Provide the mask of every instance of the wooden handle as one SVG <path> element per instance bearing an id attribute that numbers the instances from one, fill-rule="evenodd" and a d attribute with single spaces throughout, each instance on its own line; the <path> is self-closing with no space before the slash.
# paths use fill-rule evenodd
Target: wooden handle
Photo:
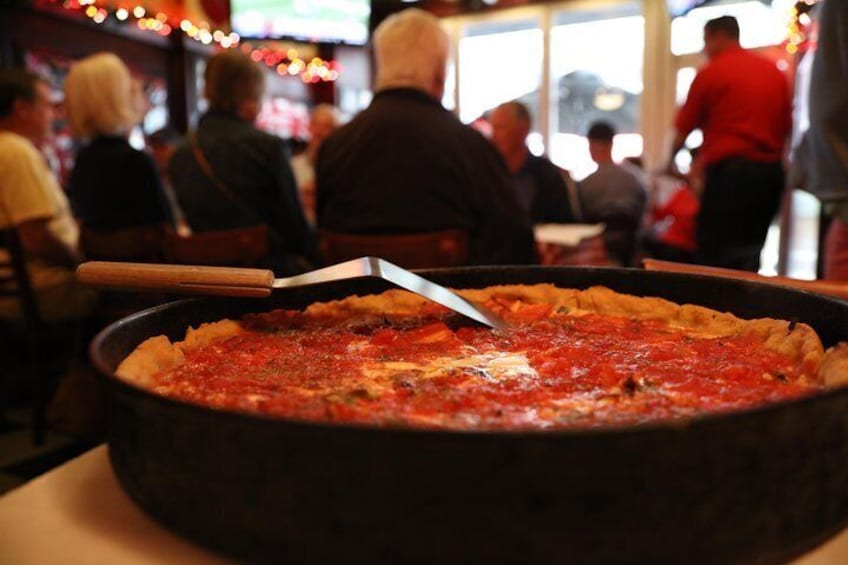
<path id="1" fill-rule="evenodd" d="M 77 280 L 83 284 L 101 288 L 109 288 L 136 291 L 165 291 L 177 293 L 253 297 L 265 297 L 270 295 L 275 275 L 270 270 L 241 268 L 218 267 L 94 261 L 81 264 L 76 271 Z"/>
<path id="2" fill-rule="evenodd" d="M 657 270 L 682 273 L 707 275 L 780 285 L 837 297 L 843 299 L 848 299 L 848 283 L 842 283 L 830 281 L 810 281 L 778 276 L 768 277 L 751 272 L 722 268 L 679 263 L 645 258 L 642 263 L 647 270 Z"/>

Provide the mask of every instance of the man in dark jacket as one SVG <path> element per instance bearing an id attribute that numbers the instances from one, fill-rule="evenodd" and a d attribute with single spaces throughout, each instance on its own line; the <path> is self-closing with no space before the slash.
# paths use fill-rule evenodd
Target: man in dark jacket
<path id="1" fill-rule="evenodd" d="M 535 156 L 527 149 L 526 140 L 531 128 L 531 119 L 529 111 L 523 103 L 516 101 L 510 101 L 500 105 L 493 110 L 490 119 L 492 127 L 492 141 L 503 157 L 510 172 L 520 202 L 529 215 L 532 223 L 568 223 L 576 221 L 569 198 L 569 190 L 566 183 L 569 173 L 553 164 L 546 156 Z"/>
<path id="2" fill-rule="evenodd" d="M 259 112 L 264 88 L 264 76 L 257 64 L 239 50 L 226 50 L 211 57 L 205 70 L 205 95 L 209 102 L 209 110 L 201 117 L 196 131 L 176 151 L 169 164 L 169 174 L 180 205 L 192 231 L 207 231 L 266 224 L 271 232 L 272 265 L 279 274 L 290 274 L 302 263 L 299 258 L 312 256 L 314 245 L 313 235 L 304 215 L 289 162 L 290 155 L 283 139 L 256 128 L 253 124 Z"/>
<path id="3" fill-rule="evenodd" d="M 319 153 L 316 170 L 318 227 L 340 233 L 369 234 L 415 233 L 457 228 L 468 231 L 470 264 L 528 263 L 537 261 L 533 236 L 528 216 L 523 213 L 501 158 L 485 137 L 464 124 L 441 106 L 449 45 L 447 36 L 434 16 L 418 9 L 408 9 L 387 18 L 376 30 L 373 38 L 377 68 L 376 94 L 370 106 L 327 140 Z"/>

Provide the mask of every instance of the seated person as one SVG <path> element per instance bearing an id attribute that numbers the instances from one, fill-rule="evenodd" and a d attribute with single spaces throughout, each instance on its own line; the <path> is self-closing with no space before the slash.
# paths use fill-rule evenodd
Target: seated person
<path id="1" fill-rule="evenodd" d="M 331 104 L 319 104 L 311 111 L 309 127 L 310 137 L 304 151 L 295 156 L 291 160 L 291 165 L 297 184 L 305 214 L 311 223 L 315 224 L 315 173 L 314 169 L 318 151 L 326 138 L 338 128 L 339 122 L 336 110 Z"/>
<path id="2" fill-rule="evenodd" d="M 50 135 L 53 117 L 49 85 L 34 74 L 19 70 L 0 70 L 0 229 L 16 228 L 27 258 L 27 265 L 42 317 L 47 320 L 58 320 L 80 318 L 88 314 L 93 304 L 94 294 L 75 285 L 74 269 L 81 259 L 78 247 L 78 228 L 70 212 L 70 206 L 55 177 L 37 147 Z M 16 297 L 0 297 L 0 318 L 21 320 L 22 314 Z"/>
<path id="3" fill-rule="evenodd" d="M 283 139 L 258 129 L 253 125 L 260 111 L 265 85 L 263 70 L 247 55 L 235 48 L 217 53 L 209 59 L 205 72 L 205 94 L 210 108 L 200 119 L 197 128 L 175 152 L 170 161 L 168 174 L 189 226 L 195 232 L 227 229 L 263 224 L 267 225 L 272 253 L 271 266 L 278 275 L 293 274 L 308 268 L 307 260 L 314 255 L 314 238 L 301 206 L 289 161 L 289 151 Z"/>
<path id="4" fill-rule="evenodd" d="M 649 222 L 643 242 L 645 252 L 656 259 L 688 263 L 694 262 L 697 247 L 696 232 L 697 215 L 700 207 L 699 195 L 702 184 L 702 170 L 698 163 L 698 148 L 689 149 L 692 159 L 689 172 L 685 175 L 662 175 L 656 178 L 652 193 L 655 200 L 651 206 Z"/>
<path id="5" fill-rule="evenodd" d="M 527 211 L 533 223 L 569 223 L 574 221 L 569 198 L 568 189 L 564 177 L 569 174 L 555 165 L 546 157 L 532 155 L 525 144 L 531 125 L 531 119 L 527 107 L 517 100 L 498 105 L 490 116 L 492 131 L 492 141 L 503 157 L 510 172 L 522 207 Z"/>
<path id="6" fill-rule="evenodd" d="M 177 233 L 182 236 L 187 236 L 191 234 L 191 230 L 179 205 L 168 175 L 168 165 L 178 145 L 182 141 L 182 137 L 176 129 L 170 125 L 159 129 L 147 136 L 147 144 L 151 155 L 156 163 L 158 172 L 161 180 L 164 194 L 171 212 Z"/>
<path id="7" fill-rule="evenodd" d="M 318 227 L 328 231 L 357 234 L 419 233 L 449 229 L 465 229 L 469 237 L 469 263 L 474 264 L 532 263 L 537 260 L 531 223 L 520 205 L 503 162 L 494 148 L 480 133 L 464 125 L 441 105 L 445 82 L 449 42 L 436 17 L 414 7 L 392 15 L 380 24 L 373 37 L 377 73 L 375 95 L 369 107 L 327 139 L 319 152 L 316 170 Z"/>
<path id="8" fill-rule="evenodd" d="M 76 137 L 86 141 L 75 157 L 75 162 L 69 178 L 68 192 L 75 214 L 85 228 L 101 232 L 110 232 L 140 226 L 170 223 L 172 218 L 155 163 L 148 154 L 132 147 L 128 141 L 129 133 L 142 119 L 141 96 L 126 65 L 113 53 L 99 53 L 85 58 L 72 66 L 65 83 L 65 106 L 71 130 Z"/>
<path id="9" fill-rule="evenodd" d="M 615 130 L 611 125 L 605 122 L 596 122 L 590 126 L 587 134 L 590 155 L 599 168 L 580 183 L 580 198 L 584 219 L 589 222 L 606 224 L 604 239 L 609 257 L 622 266 L 632 266 L 639 249 L 639 235 L 647 198 L 646 189 L 642 180 L 628 168 L 614 162 L 612 156 L 612 149 Z"/>

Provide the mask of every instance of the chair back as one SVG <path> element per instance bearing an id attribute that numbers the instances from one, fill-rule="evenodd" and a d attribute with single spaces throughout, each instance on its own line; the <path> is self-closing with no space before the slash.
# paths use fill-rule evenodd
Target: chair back
<path id="1" fill-rule="evenodd" d="M 38 332 L 42 324 L 42 318 L 26 265 L 25 254 L 16 229 L 12 228 L 0 229 L 0 296 L 17 298 L 28 331 Z"/>
<path id="2" fill-rule="evenodd" d="M 93 230 L 83 225 L 80 234 L 80 244 L 86 258 L 96 260 L 156 262 L 161 259 L 163 235 L 164 230 L 163 226 L 157 224 L 132 227 L 108 232 Z"/>
<path id="3" fill-rule="evenodd" d="M 468 233 L 458 229 L 451 229 L 433 232 L 383 235 L 344 234 L 326 231 L 319 231 L 319 249 L 323 261 L 328 264 L 341 262 L 363 256 L 373 256 L 382 258 L 409 269 L 462 266 L 468 263 Z"/>
<path id="4" fill-rule="evenodd" d="M 163 248 L 165 261 L 171 263 L 222 266 L 255 267 L 267 264 L 269 256 L 269 240 L 268 227 L 264 225 L 202 232 L 196 232 L 188 236 L 182 236 L 171 230 L 166 231 Z"/>
<path id="5" fill-rule="evenodd" d="M 29 361 L 29 385 L 31 397 L 32 440 L 35 445 L 43 444 L 47 428 L 46 417 L 46 409 L 50 393 L 45 363 L 42 358 L 46 350 L 42 345 L 42 337 L 46 328 L 27 269 L 24 249 L 16 228 L 0 229 L 0 297 L 12 297 L 17 299 L 24 324 Z M 0 404 L 0 409 L 5 410 L 6 406 Z"/>

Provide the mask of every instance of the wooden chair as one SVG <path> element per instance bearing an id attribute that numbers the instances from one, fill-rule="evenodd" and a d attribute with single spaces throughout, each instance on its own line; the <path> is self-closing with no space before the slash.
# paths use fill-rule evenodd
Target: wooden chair
<path id="1" fill-rule="evenodd" d="M 464 265 L 468 263 L 468 237 L 466 231 L 455 229 L 434 232 L 384 235 L 347 234 L 325 231 L 319 232 L 319 250 L 323 261 L 328 264 L 340 262 L 363 256 L 373 256 L 382 258 L 406 268 L 415 269 L 419 268 L 452 267 Z"/>
<path id="2" fill-rule="evenodd" d="M 266 264 L 269 256 L 269 245 L 268 228 L 264 224 L 248 227 L 201 232 L 196 232 L 188 236 L 181 236 L 171 230 L 166 231 L 163 245 L 164 261 L 171 263 L 222 266 L 255 267 Z"/>
<path id="3" fill-rule="evenodd" d="M 24 347 L 29 365 L 28 376 L 32 410 L 31 421 L 33 442 L 37 445 L 43 444 L 46 432 L 46 410 L 50 395 L 52 380 L 58 380 L 57 368 L 48 364 L 48 359 L 57 356 L 53 346 L 58 341 L 50 338 L 57 335 L 60 341 L 69 334 L 64 329 L 50 327 L 43 320 L 26 266 L 25 255 L 16 228 L 0 229 L 0 297 L 16 299 L 22 317 L 20 325 L 15 321 L 4 321 L 4 333 L 9 334 L 2 340 L 9 349 Z M 13 355 L 8 355 L 3 368 L 5 379 L 10 375 Z M 10 383 L 4 382 L 4 397 L 9 394 Z M 18 344 L 21 334 L 26 343 Z"/>
<path id="4" fill-rule="evenodd" d="M 88 259 L 102 260 L 154 262 L 161 260 L 164 227 L 158 224 L 133 227 L 107 232 L 94 230 L 83 226 L 80 235 L 80 242 L 82 250 Z"/>
<path id="5" fill-rule="evenodd" d="M 83 225 L 80 232 L 80 246 L 87 259 L 107 261 L 161 262 L 165 226 L 160 224 L 153 224 L 130 227 L 108 232 L 93 230 Z M 161 293 L 144 293 L 112 291 L 100 293 L 95 314 L 99 324 L 106 325 L 130 314 L 169 301 L 171 296 Z"/>

